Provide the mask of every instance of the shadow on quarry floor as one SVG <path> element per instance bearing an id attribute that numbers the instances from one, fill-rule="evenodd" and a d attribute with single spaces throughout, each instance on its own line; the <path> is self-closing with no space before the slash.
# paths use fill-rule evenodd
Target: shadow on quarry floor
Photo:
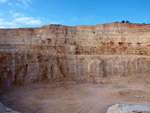
<path id="1" fill-rule="evenodd" d="M 106 112 L 108 108 L 109 107 L 114 104 L 118 104 L 145 105 L 150 106 L 150 86 L 149 84 L 141 83 L 129 83 L 125 82 L 121 83 L 114 84 L 116 83 L 110 84 L 98 84 L 84 83 L 80 84 L 75 82 L 63 82 L 57 83 L 52 82 L 50 83 L 44 84 L 42 83 L 38 84 L 34 84 L 26 86 L 16 86 L 12 88 L 4 88 L 0 90 L 0 102 L 1 102 L 6 106 L 23 113 L 106 113 Z"/>

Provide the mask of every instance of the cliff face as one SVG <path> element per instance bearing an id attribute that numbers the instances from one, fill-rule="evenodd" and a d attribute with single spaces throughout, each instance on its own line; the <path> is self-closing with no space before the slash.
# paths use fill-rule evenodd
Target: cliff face
<path id="1" fill-rule="evenodd" d="M 40 28 L 31 28 L 9 29 L 0 29 L 0 83 L 6 83 L 10 85 L 14 83 L 17 84 L 38 82 L 42 81 L 57 80 L 65 79 L 74 80 L 93 81 L 97 81 L 104 78 L 111 78 L 116 76 L 123 77 L 135 75 L 135 76 L 139 75 L 150 74 L 150 25 L 131 24 L 123 23 L 109 23 L 111 24 L 106 24 L 91 26 L 79 26 L 71 27 L 58 25 L 54 25 L 44 26 Z"/>

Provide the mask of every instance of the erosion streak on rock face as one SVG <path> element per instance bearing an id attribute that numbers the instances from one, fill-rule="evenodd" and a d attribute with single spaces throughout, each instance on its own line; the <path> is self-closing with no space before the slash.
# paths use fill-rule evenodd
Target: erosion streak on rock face
<path id="1" fill-rule="evenodd" d="M 104 78 L 109 77 L 119 76 L 123 77 L 135 75 L 146 75 L 150 73 L 150 33 L 150 25 L 133 24 L 125 23 L 109 23 L 111 24 L 106 24 L 91 26 L 76 26 L 72 27 L 57 25 L 52 25 L 44 26 L 40 28 L 30 28 L 8 29 L 0 29 L 0 83 L 6 83 L 10 86 L 12 83 L 19 84 L 30 83 L 43 81 L 56 80 L 67 79 L 76 80 L 80 80 L 91 82 L 95 81 L 98 82 Z"/>

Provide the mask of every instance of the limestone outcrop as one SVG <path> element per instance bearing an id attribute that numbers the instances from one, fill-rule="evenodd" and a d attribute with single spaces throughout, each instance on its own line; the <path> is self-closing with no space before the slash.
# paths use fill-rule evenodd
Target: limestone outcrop
<path id="1" fill-rule="evenodd" d="M 133 106 L 121 104 L 118 104 L 114 105 L 112 107 L 108 108 L 108 109 L 107 113 L 150 113 L 150 107 L 139 105 L 135 105 Z"/>
<path id="2" fill-rule="evenodd" d="M 0 83 L 9 85 L 14 84 L 23 84 L 30 83 L 53 80 L 63 80 L 61 79 L 76 80 L 89 82 L 93 82 L 101 80 L 104 78 L 106 78 L 134 76 L 142 75 L 141 76 L 150 74 L 150 25 L 135 24 L 125 23 L 112 23 L 108 24 L 105 24 L 89 26 L 76 26 L 72 27 L 59 25 L 51 25 L 45 26 L 38 28 L 30 28 L 8 29 L 0 29 Z"/>

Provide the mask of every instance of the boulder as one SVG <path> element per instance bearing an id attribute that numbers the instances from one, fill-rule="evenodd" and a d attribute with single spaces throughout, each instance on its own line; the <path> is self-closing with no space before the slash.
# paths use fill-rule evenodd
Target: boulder
<path id="1" fill-rule="evenodd" d="M 133 105 L 133 106 L 122 104 L 116 104 L 112 106 L 108 108 L 108 109 L 107 113 L 150 113 L 150 107 L 139 105 Z"/>
<path id="2" fill-rule="evenodd" d="M 19 112 L 18 112 L 6 107 L 1 103 L 0 104 L 0 113 L 21 113 Z"/>

